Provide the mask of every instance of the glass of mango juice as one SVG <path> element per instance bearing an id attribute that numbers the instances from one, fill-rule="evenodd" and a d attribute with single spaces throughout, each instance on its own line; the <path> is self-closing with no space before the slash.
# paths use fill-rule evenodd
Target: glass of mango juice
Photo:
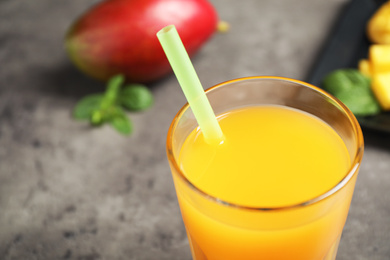
<path id="1" fill-rule="evenodd" d="M 167 152 L 178 200 L 194 260 L 256 260 L 260 259 L 275 260 L 328 260 L 335 259 L 342 231 L 346 221 L 363 152 L 363 136 L 357 120 L 345 105 L 319 88 L 297 80 L 279 77 L 248 77 L 228 81 L 217 85 L 207 90 L 206 95 L 216 115 L 223 134 L 221 142 L 211 144 L 207 143 L 188 104 L 183 107 L 175 117 L 168 132 L 167 143 Z"/>

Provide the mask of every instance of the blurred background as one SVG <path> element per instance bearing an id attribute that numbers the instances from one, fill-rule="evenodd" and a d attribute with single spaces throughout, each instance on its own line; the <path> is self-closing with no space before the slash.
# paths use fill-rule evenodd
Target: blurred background
<path id="1" fill-rule="evenodd" d="M 0 0 L 0 259 L 67 259 L 90 260 L 106 259 L 117 260 L 127 259 L 142 260 L 191 260 L 190 252 L 175 193 L 165 152 L 165 139 L 170 122 L 185 100 L 175 77 L 170 75 L 148 86 L 154 97 L 154 105 L 145 111 L 128 113 L 134 127 L 133 133 L 126 138 L 108 126 L 93 128 L 86 122 L 75 121 L 72 117 L 73 106 L 85 95 L 103 91 L 106 85 L 82 73 L 73 65 L 64 49 L 64 37 L 71 24 L 98 1 L 94 0 L 53 1 L 49 0 Z M 233 78 L 257 75 L 274 75 L 306 80 L 319 58 L 343 10 L 352 1 L 344 0 L 242 0 L 210 0 L 222 20 L 231 24 L 228 32 L 215 34 L 202 47 L 192 61 L 205 88 Z M 366 150 L 349 215 L 339 249 L 338 260 L 388 260 L 390 255 L 390 134 L 364 128 Z"/>

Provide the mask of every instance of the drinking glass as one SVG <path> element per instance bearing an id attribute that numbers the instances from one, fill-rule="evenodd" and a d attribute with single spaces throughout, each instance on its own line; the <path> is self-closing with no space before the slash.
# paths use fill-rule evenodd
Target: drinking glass
<path id="1" fill-rule="evenodd" d="M 182 170 L 178 158 L 182 146 L 187 137 L 197 126 L 196 120 L 188 104 L 184 105 L 174 118 L 168 132 L 167 141 L 167 154 L 182 216 L 187 233 L 193 260 L 249 260 L 256 259 L 279 260 L 285 259 L 304 260 L 331 260 L 335 259 L 342 231 L 346 221 L 364 149 L 363 136 L 357 120 L 347 107 L 334 97 L 319 88 L 298 80 L 279 77 L 248 77 L 228 81 L 209 88 L 206 93 L 216 115 L 241 107 L 263 105 L 277 105 L 301 110 L 322 120 L 334 129 L 344 142 L 350 157 L 350 167 L 341 181 L 335 184 L 331 189 L 315 198 L 296 205 L 274 208 L 255 208 L 229 203 L 206 193 L 191 183 Z"/>

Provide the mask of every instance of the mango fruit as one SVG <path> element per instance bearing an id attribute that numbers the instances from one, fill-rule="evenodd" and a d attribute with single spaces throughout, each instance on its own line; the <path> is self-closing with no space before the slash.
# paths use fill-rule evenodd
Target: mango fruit
<path id="1" fill-rule="evenodd" d="M 383 110 L 390 110 L 390 71 L 386 73 L 384 73 L 374 74 L 372 78 L 371 87 L 374 94 L 379 103 Z"/>
<path id="2" fill-rule="evenodd" d="M 77 67 L 86 74 L 98 79 L 106 81 L 114 75 L 123 74 L 128 82 L 139 83 L 148 83 L 158 80 L 171 72 L 171 68 L 164 52 L 156 36 L 157 32 L 164 27 L 171 24 L 175 25 L 190 57 L 194 55 L 213 34 L 216 30 L 218 22 L 218 15 L 211 3 L 206 0 L 106 0 L 99 3 L 86 12 L 71 25 L 65 37 L 65 48 L 70 58 Z"/>
<path id="3" fill-rule="evenodd" d="M 358 64 L 358 68 L 360 72 L 367 76 L 372 76 L 373 74 L 385 72 L 390 71 L 390 45 L 384 44 L 374 44 L 370 45 L 368 53 L 369 53 L 368 58 L 359 60 Z"/>
<path id="4" fill-rule="evenodd" d="M 389 111 L 390 109 L 390 1 L 387 1 L 379 7 L 379 8 L 369 20 L 367 24 L 367 36 L 372 43 L 369 47 L 367 59 L 361 59 L 358 63 L 358 71 L 371 79 L 370 87 L 375 98 L 382 110 Z"/>
<path id="5" fill-rule="evenodd" d="M 378 44 L 390 44 L 390 1 L 388 1 L 382 5 L 374 14 L 370 19 L 367 24 L 367 35 L 371 42 Z"/>
<path id="6" fill-rule="evenodd" d="M 370 63 L 368 59 L 361 59 L 360 61 L 359 59 L 358 66 L 358 70 L 364 75 L 368 77 L 372 76 L 371 75 L 371 68 Z"/>
<path id="7" fill-rule="evenodd" d="M 374 44 L 369 46 L 369 57 L 370 69 L 372 74 L 385 72 L 390 71 L 390 45 L 381 44 Z"/>
<path id="8" fill-rule="evenodd" d="M 368 59 L 363 59 L 359 61 L 358 66 L 359 71 L 366 76 L 371 77 L 371 88 L 374 95 L 380 106 L 384 110 L 390 110 L 390 44 L 372 44 L 369 48 L 369 52 Z"/>

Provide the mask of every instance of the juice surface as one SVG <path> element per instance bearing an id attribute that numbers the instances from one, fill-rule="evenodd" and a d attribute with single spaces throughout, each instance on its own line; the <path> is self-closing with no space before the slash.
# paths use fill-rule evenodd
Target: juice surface
<path id="1" fill-rule="evenodd" d="M 199 189 L 215 197 L 227 202 L 249 207 L 280 207 L 298 204 L 314 198 L 326 192 L 336 185 L 346 174 L 350 165 L 350 159 L 346 148 L 342 140 L 333 129 L 322 121 L 308 114 L 292 109 L 279 106 L 258 106 L 256 107 L 242 108 L 223 114 L 218 117 L 225 138 L 224 142 L 218 145 L 209 145 L 205 143 L 202 133 L 197 128 L 189 135 L 182 148 L 179 159 L 180 166 L 188 179 Z"/>

